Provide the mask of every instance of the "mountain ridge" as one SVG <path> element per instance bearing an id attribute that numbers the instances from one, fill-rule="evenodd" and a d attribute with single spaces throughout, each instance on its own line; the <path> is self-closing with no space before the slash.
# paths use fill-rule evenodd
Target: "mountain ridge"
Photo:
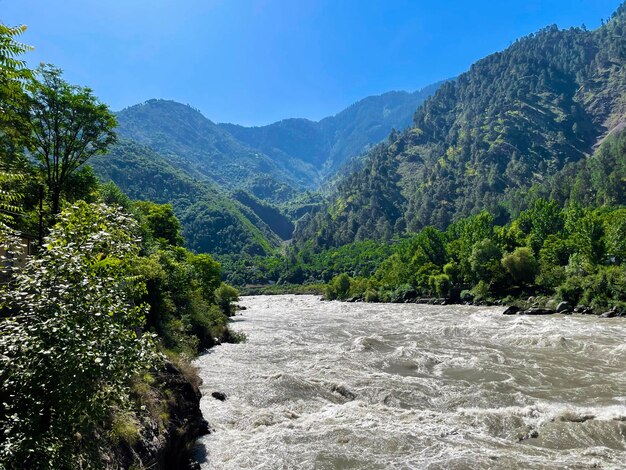
<path id="1" fill-rule="evenodd" d="M 418 231 L 427 226 L 444 228 L 454 221 L 485 209 L 499 217 L 510 217 L 523 208 L 515 198 L 523 190 L 540 184 L 569 165 L 587 158 L 610 131 L 622 125 L 626 117 L 626 3 L 621 5 L 608 23 L 592 32 L 580 27 L 561 30 L 554 25 L 518 40 L 504 51 L 492 54 L 477 62 L 457 78 L 444 84 L 416 110 L 412 126 L 372 150 L 360 170 L 343 179 L 326 207 L 299 225 L 296 232 L 297 243 L 309 241 L 323 248 L 371 238 L 381 239 Z"/>

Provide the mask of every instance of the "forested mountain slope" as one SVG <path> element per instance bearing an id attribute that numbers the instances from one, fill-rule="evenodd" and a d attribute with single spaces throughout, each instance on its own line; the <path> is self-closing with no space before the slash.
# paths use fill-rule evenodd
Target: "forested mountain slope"
<path id="1" fill-rule="evenodd" d="M 315 122 L 304 119 L 288 119 L 267 126 L 250 128 L 229 124 L 216 125 L 194 108 L 173 101 L 152 99 L 117 112 L 119 136 L 135 141 L 165 157 L 175 167 L 199 179 L 213 182 L 223 189 L 248 192 L 257 198 L 275 203 L 283 203 L 294 198 L 297 193 L 307 189 L 317 189 L 324 178 L 330 176 L 349 159 L 366 151 L 369 146 L 378 142 L 394 127 L 406 127 L 410 122 L 414 109 L 437 89 L 438 83 L 413 93 L 392 92 L 363 99 L 335 116 Z"/>
<path id="2" fill-rule="evenodd" d="M 146 147 L 130 140 L 121 140 L 111 150 L 109 155 L 95 158 L 90 162 L 101 179 L 114 181 L 131 199 L 150 200 L 159 203 L 171 203 L 176 214 L 181 220 L 183 235 L 190 249 L 200 252 L 209 252 L 217 255 L 229 253 L 266 254 L 280 243 L 280 239 L 252 210 L 235 200 L 227 197 L 225 193 L 211 183 L 194 178 L 175 166 L 166 158 Z"/>
<path id="3" fill-rule="evenodd" d="M 260 179 L 267 185 L 272 185 L 276 194 L 284 193 L 284 199 L 292 197 L 294 190 L 303 187 L 291 175 L 258 150 L 250 147 L 236 139 L 193 108 L 173 101 L 155 99 L 125 109 L 116 114 L 119 124 L 117 131 L 120 136 L 139 142 L 171 160 L 174 165 L 192 175 L 215 182 L 221 187 L 227 189 L 246 189 L 251 184 Z"/>
<path id="4" fill-rule="evenodd" d="M 626 4 L 623 4 L 608 23 L 593 32 L 578 27 L 563 31 L 553 26 L 519 40 L 503 52 L 494 54 L 478 62 L 455 80 L 446 83 L 416 111 L 413 126 L 403 132 L 390 135 L 388 141 L 371 151 L 363 169 L 342 180 L 332 203 L 298 228 L 297 239 L 301 244 L 310 239 L 315 246 L 331 246 L 369 238 L 383 238 L 431 225 L 442 228 L 458 218 L 486 209 L 505 219 L 520 208 L 520 196 L 530 187 L 543 185 L 565 168 L 571 172 L 580 167 L 571 164 L 589 157 L 609 132 L 617 133 L 626 120 Z"/>
<path id="5" fill-rule="evenodd" d="M 443 82 L 439 82 L 412 93 L 401 91 L 394 91 L 362 99 L 339 113 L 316 122 L 305 119 L 286 119 L 266 126 L 256 127 L 247 127 L 231 124 L 218 124 L 239 140 L 271 157 L 281 168 L 291 168 L 295 178 L 313 188 L 320 184 L 324 178 L 331 176 L 352 157 L 360 155 L 370 146 L 379 142 L 387 136 L 391 129 L 403 129 L 410 124 L 415 109 L 437 90 Z"/>

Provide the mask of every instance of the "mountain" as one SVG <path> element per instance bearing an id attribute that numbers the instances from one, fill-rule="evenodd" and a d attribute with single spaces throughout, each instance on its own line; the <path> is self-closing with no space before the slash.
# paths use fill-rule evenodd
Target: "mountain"
<path id="1" fill-rule="evenodd" d="M 227 189 L 240 189 L 259 180 L 266 186 L 270 186 L 277 198 L 289 199 L 301 185 L 292 178 L 290 174 L 279 167 L 268 157 L 259 151 L 242 143 L 191 107 L 173 101 L 153 99 L 125 109 L 116 114 L 119 124 L 117 131 L 120 136 L 136 141 L 167 157 L 175 166 L 184 170 L 191 175 L 217 183 L 221 187 Z"/>
<path id="2" fill-rule="evenodd" d="M 317 188 L 323 177 L 385 135 L 392 127 L 406 125 L 413 111 L 439 85 L 435 85 L 414 93 L 392 92 L 362 100 L 338 114 L 316 123 L 303 119 L 291 119 L 260 128 L 247 128 L 231 125 L 217 125 L 190 106 L 166 100 L 150 100 L 117 112 L 119 141 L 107 156 L 93 159 L 93 166 L 101 179 L 113 181 L 132 198 L 172 204 L 182 223 L 183 233 L 191 250 L 217 254 L 262 254 L 270 252 L 284 240 L 291 238 L 294 228 L 292 221 L 320 206 L 320 199 L 305 190 Z M 275 204 L 281 204 L 285 209 L 278 209 Z"/>
<path id="3" fill-rule="evenodd" d="M 473 65 L 469 71 L 444 84 L 415 113 L 412 126 L 400 133 L 392 133 L 387 141 L 372 150 L 360 170 L 344 178 L 338 185 L 331 202 L 322 210 L 297 226 L 296 238 L 299 243 L 310 240 L 320 247 L 339 245 L 369 238 L 386 238 L 432 225 L 443 229 L 453 220 L 487 209 L 501 218 L 508 218 L 521 209 L 514 199 L 530 188 L 542 185 L 587 159 L 608 134 L 617 132 L 626 122 L 626 4 L 622 4 L 608 23 L 594 31 L 578 28 L 563 30 L 551 26 L 518 41 L 502 52 L 491 55 Z"/>
<path id="4" fill-rule="evenodd" d="M 280 243 L 280 239 L 266 223 L 250 208 L 229 197 L 213 183 L 193 177 L 171 163 L 169 159 L 134 141 L 122 139 L 113 147 L 108 155 L 95 157 L 90 162 L 99 177 L 105 181 L 113 180 L 132 199 L 149 200 L 158 203 L 170 203 L 181 221 L 183 235 L 190 249 L 200 252 L 209 252 L 217 255 L 234 253 L 259 254 L 267 254 Z"/>
<path id="5" fill-rule="evenodd" d="M 240 141 L 266 154 L 283 169 L 292 169 L 292 176 L 310 189 L 314 189 L 326 178 L 332 175 L 352 157 L 362 154 L 372 145 L 384 139 L 393 128 L 400 129 L 408 126 L 416 109 L 445 82 L 440 82 L 411 93 L 400 91 L 394 91 L 360 100 L 339 113 L 316 122 L 305 119 L 288 119 L 265 126 L 257 127 L 247 127 L 231 124 L 218 124 L 221 128 L 227 131 Z"/>
<path id="6" fill-rule="evenodd" d="M 173 165 L 198 178 L 210 180 L 227 190 L 246 190 L 258 198 L 275 202 L 285 202 L 303 190 L 317 189 L 324 178 L 331 175 L 351 157 L 361 154 L 371 145 L 377 143 L 394 127 L 407 127 L 415 109 L 438 88 L 437 84 L 413 93 L 392 92 L 363 99 L 336 115 L 317 122 L 301 119 L 288 119 L 266 126 L 248 128 L 231 124 L 215 124 L 194 108 L 173 101 L 153 99 L 117 112 L 119 136 L 133 140 L 168 158 Z"/>

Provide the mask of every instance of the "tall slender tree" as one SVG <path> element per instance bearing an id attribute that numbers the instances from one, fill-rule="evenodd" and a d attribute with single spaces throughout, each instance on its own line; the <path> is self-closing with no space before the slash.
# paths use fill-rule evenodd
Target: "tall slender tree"
<path id="1" fill-rule="evenodd" d="M 118 123 L 106 105 L 100 102 L 93 94 L 91 89 L 72 85 L 63 80 L 61 70 L 48 64 L 37 69 L 39 79 L 33 80 L 29 94 L 29 123 L 32 134 L 32 155 L 37 161 L 45 184 L 53 220 L 60 211 L 61 196 L 66 189 L 70 176 L 92 156 L 104 153 L 116 140 L 114 129 Z"/>

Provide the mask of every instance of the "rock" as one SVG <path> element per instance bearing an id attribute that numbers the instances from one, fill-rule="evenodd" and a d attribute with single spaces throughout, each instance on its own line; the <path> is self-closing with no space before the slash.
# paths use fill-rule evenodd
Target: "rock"
<path id="1" fill-rule="evenodd" d="M 613 318 L 618 316 L 618 312 L 617 311 L 612 309 L 613 310 L 610 310 L 601 314 L 600 317 L 601 318 Z"/>
<path id="2" fill-rule="evenodd" d="M 220 401 L 225 401 L 227 398 L 226 394 L 225 394 L 222 392 L 212 392 L 211 396 L 216 399 Z"/>
<path id="3" fill-rule="evenodd" d="M 153 398 L 156 404 L 164 404 L 168 417 L 163 423 L 151 417 L 142 422 L 140 436 L 134 443 L 122 440 L 109 450 L 107 458 L 117 463 L 120 468 L 139 468 L 141 462 L 142 468 L 150 468 L 155 470 L 191 468 L 192 456 L 190 451 L 197 438 L 211 431 L 200 410 L 201 393 L 198 387 L 198 378 L 189 376 L 180 371 L 173 363 L 166 361 L 163 368 L 159 370 L 155 377 L 159 386 L 152 389 Z"/>
<path id="4" fill-rule="evenodd" d="M 556 312 L 559 313 L 565 313 L 570 312 L 572 311 L 572 307 L 570 303 L 563 301 L 565 302 L 560 302 L 556 308 Z"/>
<path id="5" fill-rule="evenodd" d="M 519 307 L 513 306 L 509 306 L 503 313 L 503 315 L 516 315 L 521 310 Z"/>
<path id="6" fill-rule="evenodd" d="M 582 313 L 584 311 L 584 307 L 580 306 L 576 306 L 574 309 L 574 313 Z"/>
<path id="7" fill-rule="evenodd" d="M 531 308 L 526 310 L 521 313 L 523 315 L 550 315 L 556 313 L 554 310 L 546 308 L 537 307 L 533 307 Z"/>
<path id="8" fill-rule="evenodd" d="M 585 315 L 593 315 L 594 313 L 593 309 L 589 307 L 585 307 L 581 313 Z"/>

